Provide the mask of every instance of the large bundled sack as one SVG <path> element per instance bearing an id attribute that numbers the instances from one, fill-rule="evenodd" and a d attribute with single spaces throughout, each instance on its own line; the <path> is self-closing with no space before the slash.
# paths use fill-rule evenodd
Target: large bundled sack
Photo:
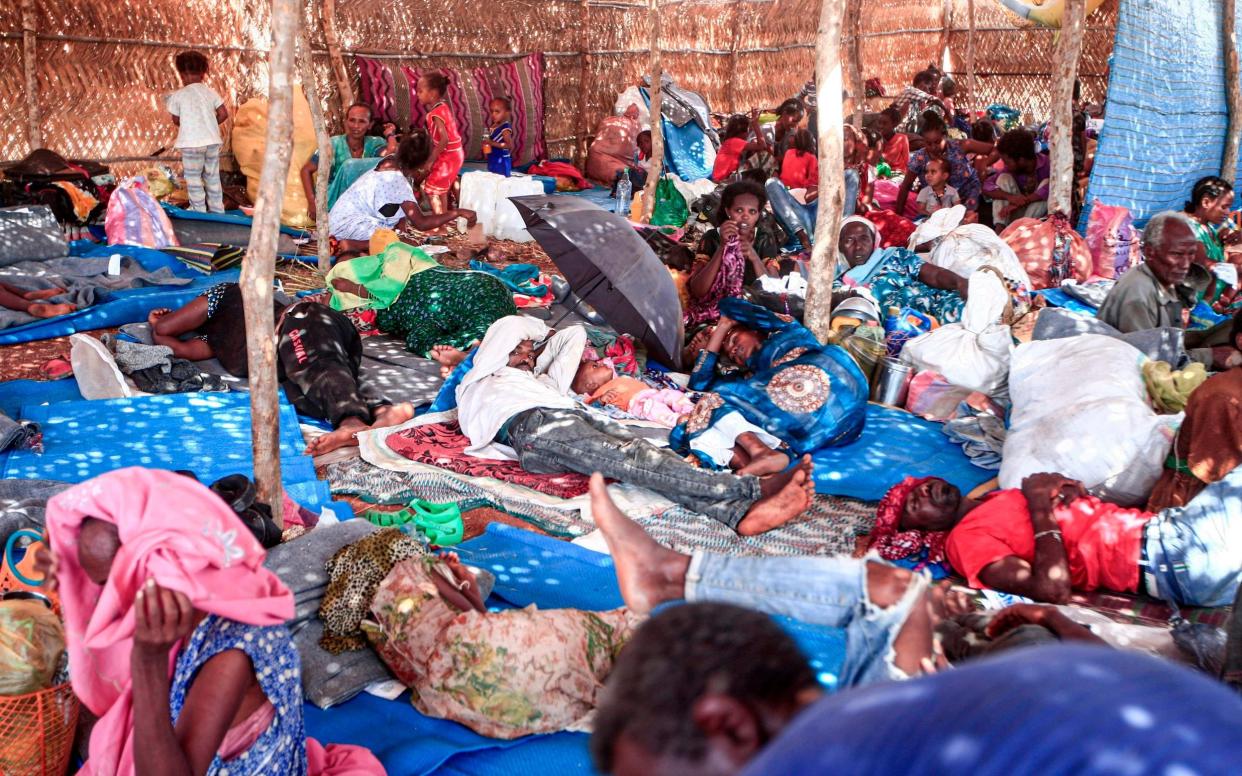
<path id="1" fill-rule="evenodd" d="M 975 272 L 969 279 L 968 297 L 960 322 L 946 325 L 908 341 L 902 350 L 901 358 L 920 372 L 930 371 L 940 373 L 952 384 L 993 396 L 1000 394 L 1007 383 L 1013 346 L 1009 325 L 1002 322 L 1007 309 L 1012 312 L 1009 294 L 998 272 L 989 267 Z"/>
<path id="2" fill-rule="evenodd" d="M 1086 241 L 1072 229 L 1068 221 L 1055 215 L 1046 220 L 1024 218 L 1014 221 L 1000 235 L 1001 239 L 1013 249 L 1036 290 L 1059 287 L 1064 280 L 1086 281 L 1093 275 L 1094 263 Z"/>
<path id="3" fill-rule="evenodd" d="M 300 86 L 295 86 L 292 105 L 293 123 L 293 144 L 281 208 L 281 224 L 296 228 L 308 228 L 313 224 L 300 175 L 303 166 L 317 150 L 317 142 L 308 103 Z M 234 121 L 232 137 L 232 149 L 238 165 L 247 179 L 247 192 L 252 202 L 257 200 L 259 180 L 263 165 L 267 128 L 268 100 L 256 97 L 249 100 L 238 108 Z"/>
<path id="4" fill-rule="evenodd" d="M 1010 427 L 1005 444 L 999 479 L 1002 488 L 1017 488 L 1026 476 L 1041 472 L 1056 472 L 1080 480 L 1096 495 L 1124 506 L 1144 505 L 1163 467 L 1182 415 L 1158 415 L 1150 406 L 1142 372 L 1146 357 L 1133 346 L 1113 338 L 1092 333 L 1070 338 L 1032 342 L 1019 346 L 1012 357 L 1009 391 L 1013 402 Z"/>
<path id="5" fill-rule="evenodd" d="M 471 171 L 461 175 L 460 202 L 461 207 L 475 211 L 486 236 L 518 242 L 527 242 L 532 239 L 519 212 L 509 200 L 509 197 L 544 194 L 543 184 L 534 178 L 526 176 L 505 177 L 494 173 L 479 171 Z"/>
<path id="6" fill-rule="evenodd" d="M 1134 226 L 1132 215 L 1126 207 L 1106 205 L 1095 199 L 1089 218 L 1085 240 L 1092 256 L 1095 275 L 1104 278 L 1118 278 L 1142 260 L 1141 247 L 1141 230 Z"/>
<path id="7" fill-rule="evenodd" d="M 0 266 L 6 266 L 23 261 L 65 257 L 70 253 L 68 243 L 51 208 L 45 205 L 31 205 L 0 209 Z"/>
<path id="8" fill-rule="evenodd" d="M 1008 280 L 1018 283 L 1022 288 L 1028 291 L 1032 288 L 1030 278 L 1012 248 L 989 228 L 979 224 L 962 224 L 943 235 L 936 244 L 929 259 L 933 265 L 948 269 L 965 278 L 969 278 L 975 271 L 984 266 L 993 266 Z"/>
<path id="9" fill-rule="evenodd" d="M 595 137 L 588 150 L 586 166 L 587 177 L 605 186 L 611 186 L 616 180 L 619 173 L 633 165 L 637 148 L 637 135 L 641 132 L 638 120 L 631 115 L 636 112 L 631 110 L 630 115 L 610 116 L 602 120 L 596 130 Z"/>

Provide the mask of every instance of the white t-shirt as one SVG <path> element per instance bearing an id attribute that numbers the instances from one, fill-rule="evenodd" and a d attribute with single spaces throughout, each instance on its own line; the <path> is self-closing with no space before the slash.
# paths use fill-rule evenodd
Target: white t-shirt
<path id="1" fill-rule="evenodd" d="M 921 211 L 929 215 L 939 210 L 953 207 L 960 203 L 960 197 L 957 191 L 951 186 L 946 185 L 943 196 L 937 197 L 934 190 L 931 186 L 925 186 L 918 194 L 916 202 Z"/>
<path id="2" fill-rule="evenodd" d="M 415 201 L 415 194 L 409 181 L 400 170 L 372 170 L 359 177 L 339 198 L 329 212 L 329 233 L 338 239 L 355 240 L 368 240 L 378 228 L 393 228 L 405 216 L 404 212 L 398 207 L 390 217 L 381 214 L 380 209 L 386 205 Z"/>
<path id="3" fill-rule="evenodd" d="M 187 148 L 196 148 L 221 144 L 222 140 L 216 116 L 216 110 L 223 104 L 223 100 L 213 89 L 202 83 L 192 83 L 165 97 L 166 108 L 173 115 L 179 117 L 179 131 L 174 145 L 176 149 Z"/>

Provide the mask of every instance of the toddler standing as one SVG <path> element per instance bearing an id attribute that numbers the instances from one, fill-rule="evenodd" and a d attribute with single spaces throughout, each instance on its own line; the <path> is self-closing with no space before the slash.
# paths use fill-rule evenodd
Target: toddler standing
<path id="1" fill-rule="evenodd" d="M 511 122 L 511 103 L 507 98 L 497 97 L 490 101 L 489 108 L 491 121 L 484 149 L 489 171 L 507 177 L 511 175 L 512 167 L 513 132 Z"/>
<path id="2" fill-rule="evenodd" d="M 199 51 L 185 51 L 176 56 L 175 65 L 184 86 L 166 97 L 165 103 L 175 125 L 179 128 L 174 147 L 181 152 L 185 177 L 191 209 L 200 212 L 224 212 L 222 190 L 219 173 L 219 158 L 222 141 L 219 125 L 226 121 L 229 115 L 221 96 L 203 82 L 210 67 L 206 57 Z"/>

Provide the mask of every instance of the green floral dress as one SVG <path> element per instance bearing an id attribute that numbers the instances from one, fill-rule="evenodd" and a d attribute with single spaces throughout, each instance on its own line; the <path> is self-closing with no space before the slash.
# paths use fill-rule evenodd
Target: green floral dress
<path id="1" fill-rule="evenodd" d="M 482 272 L 435 267 L 412 275 L 405 288 L 391 305 L 376 312 L 376 324 L 382 331 L 403 337 L 410 352 L 426 356 L 435 345 L 449 345 L 463 350 L 482 338 L 492 323 L 503 317 L 518 314 L 512 292 L 497 278 Z"/>
<path id="2" fill-rule="evenodd" d="M 919 274 L 924 262 L 913 252 L 898 249 L 893 251 L 868 284 L 884 315 L 889 307 L 908 307 L 933 317 L 942 325 L 959 321 L 965 302 L 955 291 L 934 288 L 919 280 Z"/>

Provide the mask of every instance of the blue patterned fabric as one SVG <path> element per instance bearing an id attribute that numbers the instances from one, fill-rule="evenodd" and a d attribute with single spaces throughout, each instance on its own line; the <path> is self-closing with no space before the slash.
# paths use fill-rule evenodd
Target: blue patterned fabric
<path id="1" fill-rule="evenodd" d="M 1107 112 L 1078 229 L 1085 231 L 1093 201 L 1128 207 L 1138 227 L 1159 211 L 1181 209 L 1196 179 L 1219 173 L 1228 121 L 1221 23 L 1221 3 L 1217 0 L 1129 0 L 1120 4 L 1107 96 Z M 1242 177 L 1234 189 L 1242 189 Z"/>
<path id="2" fill-rule="evenodd" d="M 712 425 L 716 419 L 732 411 L 740 412 L 747 420 L 788 444 L 797 456 L 854 440 L 862 431 L 867 400 L 867 381 L 850 355 L 841 347 L 821 344 L 807 328 L 792 320 L 787 320 L 762 307 L 732 297 L 720 301 L 720 312 L 744 326 L 767 336 L 761 348 L 747 363 L 748 378 L 713 382 L 717 355 L 704 351 L 700 356 L 689 386 L 697 391 L 710 387 L 712 392 L 702 397 L 694 412 L 672 431 L 669 445 L 680 452 L 688 454 L 691 441 Z"/>
<path id="3" fill-rule="evenodd" d="M 275 709 L 275 716 L 269 726 L 247 750 L 227 762 L 215 756 L 207 770 L 208 776 L 230 772 L 255 776 L 299 776 L 307 771 L 299 654 L 285 626 L 255 626 L 240 623 L 210 614 L 196 628 L 178 654 L 170 692 L 170 711 L 174 726 L 180 714 L 192 682 L 203 665 L 220 653 L 234 649 L 243 651 L 250 659 L 262 690 Z"/>

